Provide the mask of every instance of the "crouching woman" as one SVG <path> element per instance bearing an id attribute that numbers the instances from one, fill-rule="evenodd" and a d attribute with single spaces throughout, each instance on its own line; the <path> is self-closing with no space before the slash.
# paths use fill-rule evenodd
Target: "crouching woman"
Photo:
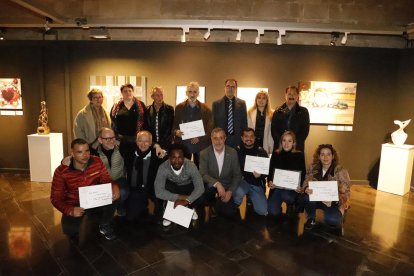
<path id="1" fill-rule="evenodd" d="M 313 156 L 313 163 L 307 171 L 306 177 L 303 186 L 305 197 L 304 204 L 307 215 L 307 220 L 305 224 L 305 229 L 312 229 L 315 224 L 315 219 L 316 209 L 322 209 L 324 212 L 324 220 L 326 224 L 336 227 L 341 227 L 344 214 L 349 207 L 350 189 L 350 179 L 347 170 L 339 164 L 339 157 L 337 151 L 329 144 L 320 144 L 317 148 Z M 309 187 L 309 181 L 337 181 L 338 187 L 338 193 L 339 201 L 335 202 L 331 201 L 327 202 L 323 201 L 309 201 L 309 196 L 313 191 Z"/>

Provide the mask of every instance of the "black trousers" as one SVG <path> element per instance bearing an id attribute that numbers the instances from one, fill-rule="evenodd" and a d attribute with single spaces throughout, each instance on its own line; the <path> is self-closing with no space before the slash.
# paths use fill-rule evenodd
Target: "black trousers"
<path id="1" fill-rule="evenodd" d="M 79 235 L 80 227 L 85 216 L 89 217 L 94 216 L 98 217 L 99 223 L 100 225 L 107 224 L 111 224 L 113 216 L 118 203 L 118 200 L 112 203 L 112 204 L 100 207 L 85 210 L 85 214 L 81 217 L 75 217 L 64 215 L 62 215 L 61 223 L 62 227 L 63 233 L 69 236 Z"/>
<path id="2" fill-rule="evenodd" d="M 192 183 L 190 183 L 186 185 L 178 185 L 174 182 L 171 181 L 167 179 L 165 185 L 165 189 L 172 193 L 176 194 L 185 195 L 189 195 L 193 192 L 194 188 L 194 184 Z M 189 205 L 190 208 L 194 208 L 200 205 L 203 201 L 203 195 L 201 196 Z"/>
<path id="3" fill-rule="evenodd" d="M 186 158 L 190 160 L 191 160 L 192 156 L 193 157 L 193 161 L 194 163 L 197 167 L 198 169 L 199 167 L 200 153 L 198 152 L 196 153 L 191 153 L 185 154 L 185 158 Z"/>
<path id="4" fill-rule="evenodd" d="M 137 220 L 141 216 L 148 212 L 148 200 L 154 201 L 154 214 L 157 218 L 161 218 L 162 216 L 163 205 L 163 201 L 157 198 L 151 193 L 145 189 L 141 188 L 130 188 L 129 196 L 125 203 L 126 207 L 126 216 L 127 220 L 132 221 Z"/>
<path id="5" fill-rule="evenodd" d="M 223 202 L 220 198 L 216 198 L 217 190 L 215 187 L 206 187 L 204 195 L 207 202 L 210 206 L 215 206 L 217 213 L 226 217 L 230 217 L 239 216 L 239 212 L 238 205 L 234 203 L 233 197 L 232 196 L 228 202 Z"/>

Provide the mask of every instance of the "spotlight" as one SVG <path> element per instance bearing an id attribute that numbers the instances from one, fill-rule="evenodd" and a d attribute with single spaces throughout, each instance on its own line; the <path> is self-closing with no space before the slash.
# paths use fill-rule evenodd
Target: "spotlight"
<path id="1" fill-rule="evenodd" d="M 51 28 L 50 24 L 54 23 L 53 22 L 53 20 L 51 18 L 47 17 L 45 18 L 45 22 L 43 26 L 44 26 L 45 32 L 47 32 L 51 30 Z"/>
<path id="2" fill-rule="evenodd" d="M 278 33 L 279 31 L 279 35 L 276 42 L 277 42 L 277 45 L 282 45 L 282 36 L 286 35 L 286 31 L 284 30 L 279 30 Z"/>
<path id="3" fill-rule="evenodd" d="M 210 34 L 210 29 L 209 27 L 207 31 L 204 35 L 204 39 L 207 40 L 209 39 L 211 32 Z"/>
<path id="4" fill-rule="evenodd" d="M 236 36 L 236 41 L 241 41 L 241 30 L 240 28 Z"/>
<path id="5" fill-rule="evenodd" d="M 333 32 L 332 31 L 331 36 L 330 46 L 336 46 L 336 42 L 339 37 L 339 32 Z"/>
<path id="6" fill-rule="evenodd" d="M 90 38 L 95 39 L 110 39 L 110 36 L 108 30 L 104 27 L 102 27 L 98 29 L 91 29 L 90 32 Z"/>
<path id="7" fill-rule="evenodd" d="M 184 43 L 186 42 L 186 33 L 190 32 L 189 31 L 189 28 L 188 27 L 185 27 L 181 30 L 183 30 L 183 32 L 181 36 L 181 42 Z"/>
<path id="8" fill-rule="evenodd" d="M 344 45 L 347 43 L 347 37 L 349 33 L 350 32 L 345 32 L 343 38 L 342 36 L 341 44 Z"/>
<path id="9" fill-rule="evenodd" d="M 260 44 L 260 36 L 264 34 L 264 30 L 259 30 L 258 28 L 257 32 L 258 30 L 257 38 L 256 36 L 255 43 L 256 45 Z"/>

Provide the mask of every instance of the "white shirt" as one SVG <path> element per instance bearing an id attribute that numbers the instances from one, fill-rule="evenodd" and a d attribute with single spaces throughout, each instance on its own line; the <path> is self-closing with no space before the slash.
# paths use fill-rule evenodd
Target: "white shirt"
<path id="1" fill-rule="evenodd" d="M 213 147 L 214 153 L 217 161 L 219 172 L 219 176 L 221 173 L 224 161 L 224 158 L 225 148 L 221 153 L 217 152 Z"/>

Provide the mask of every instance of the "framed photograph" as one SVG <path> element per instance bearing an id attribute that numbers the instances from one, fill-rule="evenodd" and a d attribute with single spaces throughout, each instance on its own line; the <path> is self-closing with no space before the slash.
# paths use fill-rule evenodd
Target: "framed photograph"
<path id="1" fill-rule="evenodd" d="M 177 86 L 176 89 L 176 105 L 186 100 L 187 98 L 186 94 L 186 90 L 187 86 L 183 85 L 185 86 Z M 200 102 L 205 103 L 205 90 L 206 90 L 205 86 L 199 86 L 199 94 L 198 98 L 197 98 Z"/>
<path id="2" fill-rule="evenodd" d="M 17 78 L 0 78 L 0 115 L 23 115 L 22 97 L 21 86 L 21 79 Z"/>
<path id="3" fill-rule="evenodd" d="M 356 99 L 357 83 L 339 82 L 307 81 L 299 81 L 300 99 L 300 104 L 309 110 L 311 124 L 343 125 L 353 125 L 355 106 Z"/>

